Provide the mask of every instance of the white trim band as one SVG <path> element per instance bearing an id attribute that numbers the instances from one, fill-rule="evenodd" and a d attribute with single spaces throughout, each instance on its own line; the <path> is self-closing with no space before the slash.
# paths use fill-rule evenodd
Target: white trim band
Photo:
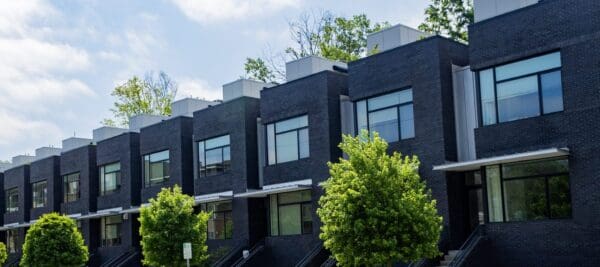
<path id="1" fill-rule="evenodd" d="M 303 180 L 289 182 L 276 184 L 268 185 L 263 186 L 263 189 L 255 190 L 250 190 L 244 193 L 236 194 L 235 197 L 242 198 L 260 198 L 265 197 L 269 195 L 274 194 L 289 192 L 298 191 L 309 189 L 312 187 L 312 179 L 307 179 Z"/>

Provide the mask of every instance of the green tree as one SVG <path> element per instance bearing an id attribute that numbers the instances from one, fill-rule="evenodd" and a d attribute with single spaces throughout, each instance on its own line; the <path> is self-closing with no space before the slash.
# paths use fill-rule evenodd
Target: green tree
<path id="1" fill-rule="evenodd" d="M 127 126 L 131 117 L 140 114 L 167 115 L 171 115 L 171 104 L 177 92 L 177 85 L 165 72 L 161 72 L 156 76 L 152 73 L 148 73 L 144 79 L 134 76 L 125 83 L 115 87 L 111 95 L 117 98 L 111 111 L 112 111 L 114 118 L 104 119 L 101 123 L 106 126 Z"/>
<path id="2" fill-rule="evenodd" d="M 172 188 L 163 188 L 156 198 L 150 200 L 150 205 L 141 208 L 140 213 L 140 230 L 143 258 L 143 264 L 151 266 L 185 266 L 186 262 L 182 256 L 183 243 L 188 242 L 192 242 L 192 255 L 191 264 L 195 266 L 203 266 L 207 265 L 208 256 L 208 248 L 206 244 L 207 234 L 207 223 L 209 214 L 203 212 L 199 214 L 195 214 L 193 209 L 194 201 L 193 197 L 183 194 L 179 185 Z"/>
<path id="3" fill-rule="evenodd" d="M 0 265 L 4 264 L 8 257 L 6 245 L 4 243 L 0 242 Z"/>
<path id="4" fill-rule="evenodd" d="M 356 15 L 349 18 L 335 16 L 330 12 L 303 12 L 297 19 L 288 22 L 292 44 L 281 53 L 265 53 L 262 58 L 247 58 L 244 67 L 247 77 L 267 82 L 282 83 L 285 78 L 285 62 L 313 55 L 324 57 L 333 60 L 348 62 L 357 59 L 366 55 L 366 38 L 369 33 L 380 30 L 391 25 L 387 22 L 373 24 L 364 14 Z"/>
<path id="5" fill-rule="evenodd" d="M 438 243 L 442 227 L 442 217 L 437 214 L 436 203 L 418 172 L 419 160 L 415 157 L 404 157 L 395 151 L 391 156 L 386 153 L 388 144 L 375 133 L 370 139 L 367 131 L 363 130 L 358 137 L 345 136 L 339 146 L 349 159 L 340 159 L 339 163 L 329 163 L 330 177 L 324 184 L 325 193 L 319 200 L 320 207 L 317 212 L 322 222 L 320 238 L 324 241 L 324 245 L 332 254 L 341 266 L 370 266 L 390 264 L 394 262 L 407 262 L 439 256 Z"/>
<path id="6" fill-rule="evenodd" d="M 30 227 L 26 235 L 25 242 L 23 246 L 23 255 L 19 265 L 24 266 L 83 266 L 88 260 L 88 250 L 84 243 L 83 237 L 78 230 L 74 220 L 66 216 L 55 213 L 49 213 L 44 215 Z"/>
<path id="7" fill-rule="evenodd" d="M 431 4 L 426 8 L 425 13 L 426 17 L 424 22 L 417 27 L 423 31 L 434 34 L 445 35 L 454 40 L 464 42 L 468 42 L 468 25 L 474 23 L 474 16 L 472 0 L 432 0 Z"/>

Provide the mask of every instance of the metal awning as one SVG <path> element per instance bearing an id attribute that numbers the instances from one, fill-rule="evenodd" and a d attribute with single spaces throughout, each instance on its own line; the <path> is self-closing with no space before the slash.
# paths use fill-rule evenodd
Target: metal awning
<path id="1" fill-rule="evenodd" d="M 210 194 L 198 195 L 194 197 L 195 202 L 195 206 L 201 203 L 215 202 L 216 201 L 229 200 L 233 198 L 233 191 L 223 191 L 225 192 L 212 193 Z"/>
<path id="2" fill-rule="evenodd" d="M 477 170 L 483 166 L 507 163 L 523 161 L 549 158 L 569 155 L 569 148 L 550 148 L 540 150 L 513 154 L 493 157 L 479 159 L 470 161 L 451 163 L 435 166 L 434 165 L 433 170 L 438 171 L 466 171 Z"/>
<path id="3" fill-rule="evenodd" d="M 302 180 L 284 183 L 268 185 L 263 186 L 263 188 L 258 190 L 250 190 L 244 193 L 236 194 L 233 196 L 240 198 L 257 198 L 266 197 L 267 195 L 281 193 L 289 192 L 298 191 L 309 189 L 312 187 L 312 179 L 306 179 Z"/>
<path id="4" fill-rule="evenodd" d="M 122 210 L 118 213 L 124 214 L 137 213 L 139 213 L 140 207 L 134 206 L 131 207 L 127 209 Z"/>
<path id="5" fill-rule="evenodd" d="M 92 212 L 85 215 L 83 215 L 77 218 L 79 220 L 87 219 L 91 219 L 109 216 L 118 215 L 123 210 L 122 207 L 117 207 L 119 208 L 104 209 L 106 210 L 100 210 L 96 212 Z"/>

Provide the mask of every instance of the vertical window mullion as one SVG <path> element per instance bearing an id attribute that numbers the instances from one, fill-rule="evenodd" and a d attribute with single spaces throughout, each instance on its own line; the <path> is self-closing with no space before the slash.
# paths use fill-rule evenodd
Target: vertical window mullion
<path id="1" fill-rule="evenodd" d="M 543 107 L 542 89 L 541 74 L 538 73 L 536 76 L 537 76 L 538 101 L 540 113 L 540 115 L 543 115 L 545 113 Z"/>
<path id="2" fill-rule="evenodd" d="M 397 119 L 398 129 L 397 127 L 398 132 L 398 136 L 399 140 L 403 140 L 402 135 L 401 128 L 402 130 L 401 122 L 402 120 L 400 114 L 400 105 L 396 105 L 398 106 L 395 106 L 397 115 Z"/>
<path id="3" fill-rule="evenodd" d="M 494 96 L 495 115 L 496 119 L 496 120 L 494 124 L 498 124 L 500 122 L 499 119 L 499 115 L 497 91 L 496 74 L 496 68 L 493 68 L 493 73 L 492 71 L 493 77 Z M 502 175 L 500 178 L 501 182 L 502 180 Z"/>

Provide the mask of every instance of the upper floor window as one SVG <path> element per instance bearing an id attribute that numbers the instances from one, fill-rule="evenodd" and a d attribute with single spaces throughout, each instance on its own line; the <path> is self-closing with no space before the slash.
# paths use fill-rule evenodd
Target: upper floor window
<path id="1" fill-rule="evenodd" d="M 63 200 L 64 203 L 76 201 L 80 198 L 80 174 L 79 172 L 63 176 L 63 185 L 64 183 L 63 190 L 64 193 Z"/>
<path id="2" fill-rule="evenodd" d="M 482 120 L 483 126 L 537 116 L 563 110 L 563 98 L 561 76 L 561 52 L 552 53 L 479 71 L 479 85 Z"/>
<path id="3" fill-rule="evenodd" d="M 413 102 L 412 88 L 363 100 L 356 102 L 356 119 L 358 131 L 365 129 L 371 132 L 378 132 L 381 137 L 388 142 L 394 142 L 403 139 L 411 138 L 415 136 L 413 107 Z"/>
<path id="4" fill-rule="evenodd" d="M 230 169 L 230 135 L 224 135 L 222 136 L 208 139 L 198 142 L 198 154 L 199 176 L 201 177 L 217 175 L 226 172 Z"/>
<path id="5" fill-rule="evenodd" d="M 301 191 L 277 194 L 270 195 L 269 203 L 270 205 L 270 232 L 272 236 L 285 235 L 290 235 L 307 234 L 312 233 L 313 229 L 312 220 L 312 214 L 311 191 L 308 190 Z"/>
<path id="6" fill-rule="evenodd" d="M 120 229 L 122 222 L 122 217 L 119 215 L 115 216 L 107 216 L 101 218 L 101 239 L 103 247 L 116 246 L 121 244 L 121 229 Z"/>
<path id="7" fill-rule="evenodd" d="M 170 178 L 169 169 L 170 160 L 169 157 L 169 153 L 168 149 L 163 151 L 146 155 L 143 158 L 144 166 L 143 171 L 143 175 L 146 188 L 147 187 L 155 185 L 160 184 L 166 181 Z"/>
<path id="8" fill-rule="evenodd" d="M 560 159 L 541 160 L 497 165 L 487 166 L 485 170 L 489 220 L 491 222 L 537 220 L 544 219 L 567 218 L 571 216 L 571 205 L 569 181 L 569 167 L 567 158 L 558 158 Z"/>
<path id="9" fill-rule="evenodd" d="M 309 145 L 308 122 L 308 116 L 306 115 L 301 116 L 273 123 L 267 125 L 268 163 L 273 164 L 287 162 L 309 157 Z"/>
<path id="10" fill-rule="evenodd" d="M 208 225 L 207 229 L 208 233 L 208 239 L 231 239 L 233 232 L 232 205 L 232 201 L 224 201 L 220 202 L 202 203 L 200 207 L 202 211 L 208 212 L 212 212 L 211 216 L 208 221 Z"/>
<path id="11" fill-rule="evenodd" d="M 118 191 L 121 185 L 121 181 L 120 162 L 109 164 L 100 167 L 100 195 L 107 195 L 112 193 Z"/>
<path id="12" fill-rule="evenodd" d="M 35 208 L 41 208 L 46 206 L 47 204 L 47 182 L 48 181 L 44 180 L 42 181 L 36 182 L 32 184 L 32 207 Z"/>
<path id="13" fill-rule="evenodd" d="M 19 209 L 19 192 L 18 187 L 7 189 L 5 194 L 6 198 L 6 212 L 8 213 L 13 212 L 17 212 Z"/>

